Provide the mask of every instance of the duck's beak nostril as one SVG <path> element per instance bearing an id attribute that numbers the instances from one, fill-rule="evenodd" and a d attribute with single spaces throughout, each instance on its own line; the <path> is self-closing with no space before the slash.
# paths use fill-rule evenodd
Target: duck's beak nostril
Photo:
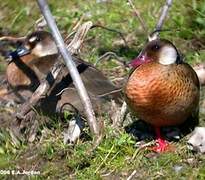
<path id="1" fill-rule="evenodd" d="M 144 61 L 145 61 L 145 56 L 144 55 L 140 55 L 139 58 L 139 60 Z"/>

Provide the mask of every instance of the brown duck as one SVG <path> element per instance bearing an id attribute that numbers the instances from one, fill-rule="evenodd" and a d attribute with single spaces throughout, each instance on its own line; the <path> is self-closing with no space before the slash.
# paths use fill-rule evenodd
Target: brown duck
<path id="1" fill-rule="evenodd" d="M 125 89 L 126 101 L 131 110 L 136 114 L 136 116 L 155 127 L 157 139 L 157 146 L 152 149 L 158 152 L 164 151 L 168 148 L 167 143 L 161 136 L 160 131 L 160 127 L 169 126 L 181 125 L 194 114 L 198 114 L 199 98 L 199 81 L 195 72 L 189 64 L 183 62 L 175 46 L 170 41 L 162 39 L 156 39 L 149 42 L 142 51 L 138 57 L 131 62 L 131 66 L 133 67 L 133 71 L 130 76 L 126 84 Z"/>
<path id="2" fill-rule="evenodd" d="M 45 31 L 37 31 L 27 36 L 24 43 L 15 51 L 11 53 L 12 59 L 12 60 L 9 64 L 6 70 L 6 75 L 9 85 L 17 89 L 18 88 L 22 87 L 26 88 L 26 85 L 29 90 L 34 90 L 37 88 L 35 87 L 39 85 L 39 80 L 43 78 L 49 71 L 51 67 L 55 62 L 57 58 L 57 55 L 58 51 L 56 46 L 52 38 L 51 34 Z"/>
<path id="3" fill-rule="evenodd" d="M 11 53 L 12 60 L 8 66 L 6 72 L 7 80 L 9 84 L 16 94 L 18 93 L 18 97 L 24 98 L 25 96 L 30 97 L 33 91 L 37 88 L 39 84 L 41 79 L 45 78 L 45 77 L 53 65 L 56 61 L 58 56 L 58 51 L 51 34 L 45 31 L 37 31 L 28 35 L 24 43 L 15 51 Z M 109 79 L 104 76 L 102 72 L 90 64 L 78 58 L 73 57 L 79 72 L 96 110 L 111 98 L 120 100 L 120 88 L 117 88 Z M 41 108 L 52 113 L 58 111 L 68 105 L 67 108 L 75 107 L 78 111 L 83 112 L 83 108 L 81 102 L 73 84 L 72 79 L 66 67 L 64 67 L 60 75 L 53 86 L 48 95 L 48 97 L 44 98 L 41 103 Z M 24 94 L 25 91 L 30 94 Z"/>

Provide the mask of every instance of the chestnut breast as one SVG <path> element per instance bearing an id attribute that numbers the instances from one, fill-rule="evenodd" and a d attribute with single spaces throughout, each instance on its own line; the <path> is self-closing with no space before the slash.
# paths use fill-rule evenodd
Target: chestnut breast
<path id="1" fill-rule="evenodd" d="M 27 55 L 22 57 L 9 64 L 6 70 L 6 73 L 7 79 L 10 85 L 14 86 L 12 87 L 21 86 L 26 86 L 30 85 L 32 80 L 35 78 L 39 80 L 44 79 L 47 74 L 56 61 L 58 56 L 57 54 L 51 55 L 49 55 L 45 57 L 37 57 L 31 54 L 29 54 Z"/>
<path id="2" fill-rule="evenodd" d="M 25 65 L 30 68 L 32 69 L 33 67 L 33 65 L 29 65 L 31 59 L 32 60 L 34 57 L 32 55 L 28 55 L 26 56 L 16 60 L 16 62 L 12 62 L 7 66 L 6 73 L 7 80 L 10 85 L 14 87 L 17 86 L 25 85 L 29 85 L 31 82 L 30 78 L 24 73 L 24 68 L 23 66 Z"/>
<path id="3" fill-rule="evenodd" d="M 155 126 L 164 126 L 175 125 L 183 123 L 198 107 L 199 99 L 199 84 L 198 79 L 193 69 L 186 63 L 178 64 L 163 65 L 159 63 L 155 62 L 149 62 L 151 63 L 143 64 L 136 69 L 130 76 L 125 88 L 126 101 L 133 112 L 141 119 Z"/>

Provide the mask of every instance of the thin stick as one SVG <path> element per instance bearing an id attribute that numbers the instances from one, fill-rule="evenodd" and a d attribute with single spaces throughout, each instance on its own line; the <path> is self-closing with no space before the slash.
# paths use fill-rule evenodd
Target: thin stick
<path id="1" fill-rule="evenodd" d="M 135 175 L 137 172 L 135 169 L 131 174 L 127 179 L 127 180 L 131 180 Z"/>
<path id="2" fill-rule="evenodd" d="M 90 21 L 87 22 L 81 25 L 78 29 L 78 30 L 75 35 L 73 39 L 70 44 L 67 45 L 67 48 L 70 49 L 72 48 L 72 51 L 76 52 L 76 51 L 80 49 L 80 47 L 82 44 L 85 37 L 85 36 L 90 28 L 92 28 L 92 22 Z M 80 37 L 82 38 L 79 38 Z"/>
<path id="3" fill-rule="evenodd" d="M 47 24 L 43 16 L 41 17 L 40 18 L 36 20 L 35 25 L 35 29 L 38 30 L 43 30 L 47 25 Z"/>
<path id="4" fill-rule="evenodd" d="M 0 41 L 8 41 L 12 43 L 21 42 L 23 42 L 24 41 L 26 37 L 22 37 L 18 38 L 11 36 L 2 36 L 1 38 L 0 36 Z"/>
<path id="5" fill-rule="evenodd" d="M 158 31 L 159 34 L 159 30 L 160 31 L 162 27 L 166 17 L 171 6 L 173 1 L 171 0 L 166 0 L 166 2 L 164 6 L 160 17 L 158 21 L 156 26 L 155 31 Z"/>
<path id="6" fill-rule="evenodd" d="M 157 39 L 159 35 L 159 33 L 162 27 L 166 17 L 171 6 L 173 1 L 171 0 L 166 0 L 166 2 L 164 6 L 160 17 L 157 23 L 154 31 L 148 36 L 148 40 L 151 41 Z"/>
<path id="7" fill-rule="evenodd" d="M 82 103 L 84 107 L 87 118 L 88 123 L 92 134 L 94 134 L 97 138 L 99 135 L 99 126 L 96 120 L 93 108 L 89 97 L 81 78 L 77 69 L 74 63 L 70 54 L 66 48 L 64 42 L 58 29 L 54 19 L 51 13 L 48 5 L 46 1 L 47 0 L 39 0 L 37 1 L 40 9 L 43 15 L 46 20 L 49 27 L 50 28 L 56 44 L 63 58 L 73 80 L 73 82 L 75 86 L 80 97 Z"/>
<path id="8" fill-rule="evenodd" d="M 112 56 L 116 58 L 116 60 L 122 64 L 122 65 L 127 66 L 125 61 L 115 53 L 110 51 L 108 52 L 107 52 L 101 56 L 97 59 L 94 65 L 97 66 L 99 62 L 103 60 L 104 58 Z"/>
<path id="9" fill-rule="evenodd" d="M 97 28 L 95 27 L 100 28 L 116 33 L 118 33 L 120 37 L 121 37 L 124 42 L 125 45 L 128 46 L 127 43 L 127 42 L 124 36 L 123 37 L 123 33 L 114 29 L 110 28 L 97 24 L 96 24 L 91 27 L 93 28 Z"/>
<path id="10" fill-rule="evenodd" d="M 73 28 L 72 27 L 72 32 L 66 36 L 64 40 L 65 42 L 66 43 L 67 43 L 72 35 L 76 33 L 77 30 L 82 23 L 84 19 L 84 15 L 82 16 L 81 16 L 80 20 L 76 23 L 75 24 Z"/>
<path id="11" fill-rule="evenodd" d="M 140 15 L 139 11 L 137 10 L 133 2 L 131 1 L 133 0 L 128 0 L 129 5 L 131 6 L 134 11 L 134 12 L 138 19 L 142 27 L 147 35 L 148 35 L 148 30 L 147 26 L 144 21 Z"/>

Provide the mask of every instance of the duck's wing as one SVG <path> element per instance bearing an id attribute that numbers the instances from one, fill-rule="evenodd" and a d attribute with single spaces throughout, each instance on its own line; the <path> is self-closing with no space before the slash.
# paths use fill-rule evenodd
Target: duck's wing
<path id="1" fill-rule="evenodd" d="M 192 67 L 188 64 L 186 63 L 182 63 L 180 67 L 182 71 L 183 71 L 185 75 L 190 77 L 192 80 L 195 86 L 199 89 L 200 89 L 200 84 L 199 79 L 196 73 Z"/>
<path id="2" fill-rule="evenodd" d="M 111 97 L 122 98 L 121 89 L 121 87 L 118 87 L 113 84 L 102 72 L 92 65 L 91 64 L 76 58 L 74 58 L 78 71 L 79 72 L 83 82 L 88 92 L 96 96 L 101 96 L 99 97 L 107 96 Z M 70 87 L 74 87 L 72 79 L 68 70 L 67 67 L 64 67 L 57 81 L 52 90 L 51 95 L 54 94 L 58 94 L 64 89 Z"/>
<path id="3" fill-rule="evenodd" d="M 186 135 L 187 134 L 194 130 L 194 129 L 199 123 L 199 96 L 198 99 L 198 105 L 193 109 L 191 114 L 188 118 L 180 127 L 182 134 Z M 190 77 L 190 78 L 192 81 L 194 86 L 197 87 L 199 95 L 200 95 L 200 83 L 198 77 L 196 73 L 190 65 L 186 63 L 183 63 L 180 68 L 186 76 Z"/>
<path id="4" fill-rule="evenodd" d="M 121 88 L 116 87 L 103 73 L 92 65 L 88 63 L 78 59 L 73 59 L 76 63 L 77 68 L 83 81 L 89 96 L 90 96 L 92 102 L 95 110 L 102 109 L 100 108 L 105 107 L 106 102 L 110 102 L 111 99 L 114 99 L 117 103 L 121 103 L 122 101 L 122 97 Z M 49 111 L 53 111 L 54 112 L 57 108 L 58 112 L 64 105 L 69 104 L 73 105 L 78 111 L 82 112 L 83 108 L 84 109 L 81 102 L 77 92 L 74 86 L 72 79 L 68 70 L 65 66 L 61 72 L 61 73 L 50 92 L 49 91 L 49 96 L 42 101 L 41 105 L 43 109 L 48 108 L 49 106 Z M 71 106 L 67 106 L 65 107 L 69 107 Z"/>

